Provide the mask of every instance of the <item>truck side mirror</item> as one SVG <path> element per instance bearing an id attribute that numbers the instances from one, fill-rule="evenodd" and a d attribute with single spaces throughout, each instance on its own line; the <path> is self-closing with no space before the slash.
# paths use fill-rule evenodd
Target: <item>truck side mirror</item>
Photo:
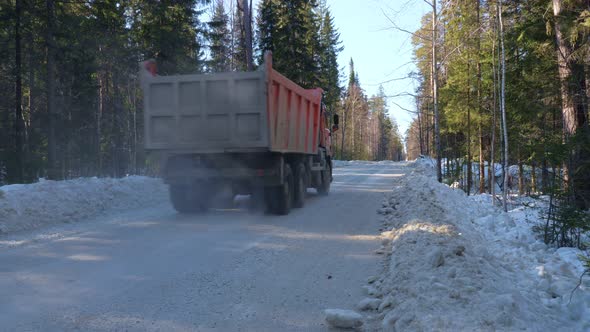
<path id="1" fill-rule="evenodd" d="M 339 123 L 339 118 L 338 114 L 334 114 L 333 117 L 333 122 L 336 127 L 338 127 Z"/>

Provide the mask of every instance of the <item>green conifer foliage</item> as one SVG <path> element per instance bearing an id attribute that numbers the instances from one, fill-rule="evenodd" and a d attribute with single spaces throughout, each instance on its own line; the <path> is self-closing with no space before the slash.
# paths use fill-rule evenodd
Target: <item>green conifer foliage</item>
<path id="1" fill-rule="evenodd" d="M 230 71 L 230 32 L 228 28 L 229 19 L 222 0 L 217 0 L 212 18 L 208 23 L 209 29 L 207 36 L 209 43 L 210 57 L 207 63 L 208 71 L 215 72 Z"/>

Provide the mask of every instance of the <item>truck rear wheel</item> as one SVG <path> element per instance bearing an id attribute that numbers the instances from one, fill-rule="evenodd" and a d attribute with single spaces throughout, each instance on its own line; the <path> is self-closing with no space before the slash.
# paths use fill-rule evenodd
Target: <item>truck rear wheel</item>
<path id="1" fill-rule="evenodd" d="M 318 194 L 323 195 L 328 195 L 328 194 L 330 190 L 330 186 L 332 178 L 332 170 L 331 165 L 328 165 L 327 169 L 322 171 L 321 172 L 321 182 L 320 186 L 317 187 L 317 190 Z"/>
<path id="2" fill-rule="evenodd" d="M 199 188 L 194 188 L 188 185 L 170 185 L 169 189 L 170 197 L 173 206 L 178 212 L 183 213 L 188 213 L 205 212 L 208 208 L 208 200 L 206 196 L 202 194 L 202 190 Z M 195 187 L 199 187 L 196 184 Z"/>
<path id="3" fill-rule="evenodd" d="M 298 208 L 302 208 L 304 205 L 307 187 L 306 182 L 306 172 L 304 164 L 298 163 L 295 169 L 294 180 L 294 188 L 293 207 Z"/>
<path id="4" fill-rule="evenodd" d="M 265 198 L 267 206 L 269 212 L 280 215 L 286 215 L 290 212 L 292 204 L 293 197 L 294 179 L 293 174 L 289 165 L 285 164 L 284 173 L 284 179 L 283 184 L 279 186 L 269 187 L 265 189 Z"/>

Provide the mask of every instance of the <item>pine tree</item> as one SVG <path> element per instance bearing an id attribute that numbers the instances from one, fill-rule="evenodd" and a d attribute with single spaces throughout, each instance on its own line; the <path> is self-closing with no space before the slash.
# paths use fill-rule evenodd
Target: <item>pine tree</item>
<path id="1" fill-rule="evenodd" d="M 331 111 L 335 109 L 340 97 L 342 90 L 339 84 L 339 72 L 337 59 L 338 55 L 343 49 L 340 40 L 340 35 L 334 27 L 334 22 L 329 10 L 327 8 L 324 12 L 321 23 L 321 28 L 319 38 L 319 49 L 320 47 L 319 63 L 320 83 L 325 92 L 325 103 Z"/>
<path id="2" fill-rule="evenodd" d="M 135 18 L 132 29 L 139 47 L 143 52 L 144 58 L 153 58 L 157 60 L 159 71 L 163 74 L 169 74 L 199 72 L 203 71 L 203 53 L 200 41 L 203 33 L 199 17 L 200 12 L 196 9 L 201 1 L 193 0 L 186 0 L 176 1 L 172 4 L 165 2 L 147 2 L 135 0 L 134 8 Z"/>
<path id="3" fill-rule="evenodd" d="M 273 65 L 276 69 L 287 77 L 306 88 L 318 87 L 319 83 L 319 30 L 318 23 L 314 15 L 314 10 L 317 5 L 314 0 L 288 0 L 284 1 L 272 0 L 265 0 L 260 3 L 258 18 L 258 45 L 257 49 L 259 60 L 266 50 L 273 51 Z"/>
<path id="4" fill-rule="evenodd" d="M 210 58 L 207 62 L 208 70 L 214 72 L 230 71 L 230 33 L 228 27 L 229 20 L 222 0 L 217 0 L 212 18 L 208 23 L 209 29 L 207 35 L 209 42 Z"/>
<path id="5" fill-rule="evenodd" d="M 275 40 L 278 29 L 278 26 L 279 2 L 275 0 L 263 0 L 259 5 L 257 19 L 257 49 L 256 47 L 258 63 L 262 64 L 264 60 L 264 55 L 265 51 L 275 52 Z"/>

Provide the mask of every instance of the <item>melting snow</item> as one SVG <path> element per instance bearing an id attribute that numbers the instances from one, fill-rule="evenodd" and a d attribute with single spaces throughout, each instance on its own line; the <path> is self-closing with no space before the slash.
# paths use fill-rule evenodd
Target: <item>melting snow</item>
<path id="1" fill-rule="evenodd" d="M 371 289 L 370 295 L 382 301 L 368 318 L 368 323 L 378 329 L 401 331 L 411 330 L 478 331 L 515 330 L 539 331 L 543 330 L 590 331 L 590 278 L 585 278 L 578 290 L 572 294 L 584 269 L 577 257 L 580 251 L 573 248 L 549 248 L 535 237 L 532 228 L 538 221 L 544 199 L 530 202 L 507 213 L 491 206 L 491 196 L 466 196 L 462 191 L 453 189 L 436 181 L 431 161 L 424 159 L 416 162 L 408 176 L 397 178 L 393 192 L 384 201 L 380 210 L 387 231 L 382 234 L 383 251 L 388 254 L 383 274 L 366 287 Z M 365 299 L 359 305 L 364 311 L 378 304 Z"/>
<path id="2" fill-rule="evenodd" d="M 167 201 L 167 189 L 160 179 L 140 176 L 131 176 L 123 178 L 82 178 L 64 181 L 50 181 L 42 179 L 37 183 L 0 186 L 0 234 L 37 228 L 49 224 L 71 222 L 115 210 L 123 210 L 151 206 Z"/>

